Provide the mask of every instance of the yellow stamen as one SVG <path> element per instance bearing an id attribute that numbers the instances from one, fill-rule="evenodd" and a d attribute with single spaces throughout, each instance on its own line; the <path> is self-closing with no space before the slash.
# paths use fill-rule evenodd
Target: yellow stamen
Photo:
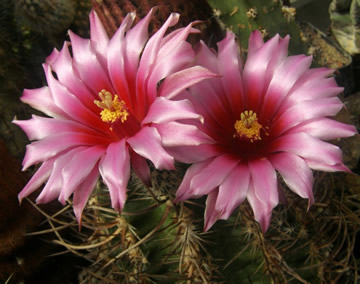
<path id="1" fill-rule="evenodd" d="M 250 140 L 250 142 L 256 141 L 257 140 L 261 140 L 260 130 L 263 128 L 261 124 L 258 123 L 257 117 L 256 113 L 251 110 L 250 111 L 246 111 L 242 112 L 240 116 L 240 120 L 235 121 L 234 127 L 237 133 L 233 136 L 235 137 L 246 138 Z"/>
<path id="2" fill-rule="evenodd" d="M 120 120 L 123 124 L 127 119 L 129 113 L 126 108 L 126 104 L 124 100 L 119 100 L 118 95 L 115 94 L 113 99 L 113 95 L 109 92 L 105 90 L 103 90 L 98 94 L 101 99 L 101 101 L 95 100 L 94 102 L 98 107 L 103 109 L 100 114 L 101 116 L 102 121 L 110 123 L 113 123 L 120 119 Z"/>

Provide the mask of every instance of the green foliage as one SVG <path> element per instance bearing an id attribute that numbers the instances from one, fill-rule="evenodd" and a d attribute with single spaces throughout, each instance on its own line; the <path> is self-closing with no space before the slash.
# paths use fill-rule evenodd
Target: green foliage
<path id="1" fill-rule="evenodd" d="M 244 0 L 240 1 L 234 0 L 228 0 L 224 1 L 220 0 L 208 0 L 214 11 L 214 16 L 218 17 L 221 22 L 229 29 L 233 31 L 238 37 L 241 47 L 246 49 L 250 32 L 256 29 L 260 30 L 267 37 L 271 37 L 278 33 L 282 36 L 289 34 L 291 37 L 290 48 L 290 52 L 294 54 L 304 53 L 304 48 L 300 38 L 300 29 L 294 20 L 295 10 L 292 8 L 282 6 L 279 0 Z"/>

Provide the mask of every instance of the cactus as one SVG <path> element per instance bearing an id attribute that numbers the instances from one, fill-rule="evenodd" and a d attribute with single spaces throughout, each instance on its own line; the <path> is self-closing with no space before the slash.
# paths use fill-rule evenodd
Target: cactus
<path id="1" fill-rule="evenodd" d="M 360 1 L 356 0 L 349 1 L 333 0 L 330 5 L 329 10 L 330 17 L 331 21 L 331 28 L 332 32 L 337 40 L 344 49 L 349 53 L 353 55 L 360 53 L 360 20 L 359 16 L 360 12 Z"/>
<path id="2" fill-rule="evenodd" d="M 297 54 L 305 52 L 304 47 L 300 39 L 300 30 L 298 26 L 294 21 L 296 12 L 295 8 L 288 7 L 282 5 L 280 0 L 269 0 L 265 1 L 257 0 L 231 1 L 210 0 L 209 3 L 213 9 L 214 17 L 217 17 L 226 27 L 226 28 L 231 30 L 238 36 L 240 47 L 246 49 L 247 47 L 247 41 L 251 32 L 256 29 L 260 30 L 266 38 L 270 37 L 278 33 L 282 36 L 289 34 L 291 37 L 290 47 L 289 48 L 292 53 Z"/>
<path id="3" fill-rule="evenodd" d="M 175 205 L 168 199 L 168 195 L 158 193 L 166 191 L 167 183 L 163 183 L 163 187 L 156 185 L 150 189 L 140 186 L 138 181 L 134 178 L 130 186 L 130 195 L 122 215 L 111 209 L 104 185 L 99 183 L 96 191 L 85 210 L 80 233 L 70 205 L 53 216 L 47 216 L 57 236 L 55 243 L 64 247 L 65 251 L 81 256 L 91 264 L 80 273 L 80 283 L 249 283 L 261 283 L 294 281 L 298 283 L 326 283 L 335 279 L 344 283 L 357 282 L 356 260 L 353 251 L 356 240 L 356 235 L 360 229 L 360 205 L 356 195 L 350 192 L 348 186 L 343 184 L 344 175 L 319 174 L 316 179 L 317 183 L 314 189 L 316 201 L 308 213 L 304 213 L 305 201 L 286 190 L 288 205 L 278 206 L 273 215 L 271 227 L 265 235 L 254 221 L 248 204 L 242 205 L 236 214 L 226 221 L 216 223 L 209 233 L 202 233 L 202 210 L 203 202 L 196 200 Z M 62 236 L 64 227 L 71 228 L 77 241 L 70 241 Z M 163 181 L 164 172 L 156 172 L 156 179 Z"/>

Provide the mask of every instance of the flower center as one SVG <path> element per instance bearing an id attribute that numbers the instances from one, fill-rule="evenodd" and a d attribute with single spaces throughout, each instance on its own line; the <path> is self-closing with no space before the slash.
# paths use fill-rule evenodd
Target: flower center
<path id="1" fill-rule="evenodd" d="M 240 116 L 240 120 L 236 120 L 234 127 L 237 133 L 233 135 L 234 137 L 245 138 L 249 140 L 252 142 L 257 140 L 261 140 L 260 130 L 263 128 L 261 124 L 258 123 L 257 117 L 256 113 L 251 110 L 249 111 L 245 110 L 247 111 L 242 112 Z"/>
<path id="2" fill-rule="evenodd" d="M 102 121 L 110 123 L 114 123 L 119 120 L 123 123 L 127 120 L 129 113 L 127 110 L 125 101 L 121 100 L 119 100 L 118 95 L 115 94 L 113 99 L 113 95 L 109 92 L 103 89 L 99 94 L 98 94 L 101 100 L 102 101 L 94 100 L 94 105 L 95 103 L 98 107 L 103 109 L 100 114 L 101 116 Z"/>

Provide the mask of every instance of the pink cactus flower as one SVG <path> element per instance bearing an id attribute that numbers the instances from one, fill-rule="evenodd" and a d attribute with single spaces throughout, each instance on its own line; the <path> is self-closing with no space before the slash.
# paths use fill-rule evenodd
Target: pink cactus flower
<path id="1" fill-rule="evenodd" d="M 207 195 L 205 215 L 205 230 L 209 229 L 218 219 L 227 219 L 236 208 L 247 198 L 256 218 L 264 232 L 268 229 L 273 208 L 279 203 L 279 194 L 277 173 L 281 176 L 289 188 L 300 196 L 309 200 L 309 207 L 313 202 L 313 177 L 311 169 L 326 171 L 349 171 L 342 161 L 342 152 L 338 147 L 323 141 L 355 135 L 356 129 L 352 126 L 327 118 L 337 113 L 343 105 L 337 96 L 342 90 L 330 76 L 334 71 L 324 68 L 309 69 L 313 58 L 302 55 L 287 56 L 289 37 L 281 38 L 278 34 L 264 44 L 260 32 L 256 31 L 250 35 L 247 59 L 243 67 L 233 33 L 228 32 L 226 38 L 218 43 L 217 55 L 202 43 L 197 52 L 198 63 L 216 73 L 221 74 L 222 78 L 213 78 L 191 87 L 184 97 L 188 97 L 192 102 L 196 111 L 204 117 L 204 123 L 196 126 L 213 139 L 212 143 L 205 145 L 173 148 L 172 152 L 183 162 L 194 163 L 187 171 L 181 184 L 178 189 L 176 202 Z"/>
<path id="2" fill-rule="evenodd" d="M 38 140 L 28 145 L 23 163 L 23 171 L 38 163 L 42 164 L 19 195 L 20 201 L 48 181 L 37 199 L 37 203 L 46 203 L 57 198 L 63 203 L 73 194 L 73 204 L 75 215 L 80 223 L 82 212 L 93 189 L 100 175 L 108 188 L 113 208 L 122 210 L 126 197 L 127 186 L 130 175 L 130 167 L 146 183 L 150 183 L 150 173 L 146 159 L 150 160 L 157 169 L 174 169 L 174 158 L 165 150 L 164 146 L 197 145 L 207 137 L 197 132 L 195 126 L 182 124 L 182 120 L 201 119 L 188 100 L 171 101 L 165 96 L 173 96 L 190 86 L 204 79 L 215 75 L 202 67 L 192 65 L 195 53 L 186 39 L 189 34 L 199 32 L 192 27 L 194 23 L 165 35 L 167 29 L 178 22 L 179 14 L 172 13 L 161 28 L 152 36 L 148 38 L 148 26 L 154 9 L 132 29 L 135 13 L 128 14 L 113 37 L 109 39 L 96 13 L 91 11 L 90 18 L 91 27 L 89 39 L 84 39 L 69 31 L 71 43 L 65 43 L 61 51 L 54 50 L 43 65 L 48 85 L 42 88 L 24 91 L 22 101 L 43 112 L 50 117 L 33 116 L 31 120 L 15 121 L 26 133 L 30 140 Z"/>

